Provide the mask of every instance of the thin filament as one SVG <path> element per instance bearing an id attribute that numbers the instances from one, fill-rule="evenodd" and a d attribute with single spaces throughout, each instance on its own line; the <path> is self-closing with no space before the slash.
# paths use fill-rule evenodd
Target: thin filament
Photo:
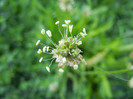
<path id="1" fill-rule="evenodd" d="M 41 43 L 40 44 L 44 46 L 48 46 L 48 45 Z M 54 49 L 56 49 L 50 46 L 49 47 L 49 48 Z"/>
<path id="2" fill-rule="evenodd" d="M 94 66 L 93 67 L 95 68 L 105 72 L 106 73 L 120 80 L 127 81 L 131 81 L 123 78 L 121 78 L 119 77 L 110 73 L 109 72 L 102 69 L 98 67 Z"/>
<path id="3" fill-rule="evenodd" d="M 61 34 L 61 35 L 63 39 L 63 35 L 59 27 L 59 23 L 58 25 L 58 29 L 60 34 Z"/>
<path id="4" fill-rule="evenodd" d="M 51 58 L 47 59 L 42 60 L 44 61 L 52 60 L 54 58 Z"/>
<path id="5" fill-rule="evenodd" d="M 49 67 L 51 66 L 54 60 L 55 59 L 53 59 L 50 64 Z"/>
<path id="6" fill-rule="evenodd" d="M 68 26 L 67 24 L 66 33 L 66 38 L 68 35 Z"/>
<path id="7" fill-rule="evenodd" d="M 49 37 L 46 33 L 47 37 L 54 46 L 57 47 L 57 45 L 53 42 L 51 38 L 49 38 Z"/>

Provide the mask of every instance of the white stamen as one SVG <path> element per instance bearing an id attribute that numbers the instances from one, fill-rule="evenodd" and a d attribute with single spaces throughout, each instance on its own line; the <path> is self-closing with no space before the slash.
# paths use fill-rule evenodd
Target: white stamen
<path id="1" fill-rule="evenodd" d="M 43 59 L 43 57 L 41 57 L 39 61 L 41 63 Z"/>
<path id="2" fill-rule="evenodd" d="M 69 25 L 69 31 L 71 34 L 72 31 L 73 25 Z"/>
<path id="3" fill-rule="evenodd" d="M 66 24 L 62 24 L 62 27 L 67 27 L 67 25 Z"/>
<path id="4" fill-rule="evenodd" d="M 59 72 L 64 72 L 64 70 L 63 69 L 59 69 Z"/>
<path id="5" fill-rule="evenodd" d="M 65 23 L 68 24 L 72 21 L 70 20 L 65 20 Z"/>
<path id="6" fill-rule="evenodd" d="M 40 41 L 39 39 L 36 43 L 36 47 L 40 42 Z"/>
<path id="7" fill-rule="evenodd" d="M 45 54 L 46 50 L 46 46 L 43 47 L 43 51 Z"/>
<path id="8" fill-rule="evenodd" d="M 86 35 L 86 30 L 87 29 L 83 28 L 83 31 Z"/>
<path id="9" fill-rule="evenodd" d="M 46 65 L 46 69 L 49 73 L 50 72 L 50 68 L 47 66 Z"/>
<path id="10" fill-rule="evenodd" d="M 76 70 L 78 69 L 78 65 L 77 64 L 72 67 Z"/>
<path id="11" fill-rule="evenodd" d="M 59 25 L 59 21 L 58 21 L 54 23 L 57 25 L 58 23 Z"/>
<path id="12" fill-rule="evenodd" d="M 40 54 L 42 53 L 42 50 L 40 49 L 38 49 L 37 53 Z"/>
<path id="13" fill-rule="evenodd" d="M 83 32 L 80 32 L 80 34 L 82 37 L 86 37 L 85 36 Z"/>
<path id="14" fill-rule="evenodd" d="M 52 35 L 52 34 L 50 30 L 49 30 L 47 31 L 46 32 L 49 37 L 53 36 Z"/>
<path id="15" fill-rule="evenodd" d="M 42 28 L 41 32 L 44 36 L 45 33 L 45 30 L 43 29 Z"/>
<path id="16" fill-rule="evenodd" d="M 82 37 L 86 37 L 84 36 L 88 35 L 82 32 L 80 32 L 80 34 Z"/>
<path id="17" fill-rule="evenodd" d="M 47 53 L 49 50 L 49 45 L 47 48 Z"/>

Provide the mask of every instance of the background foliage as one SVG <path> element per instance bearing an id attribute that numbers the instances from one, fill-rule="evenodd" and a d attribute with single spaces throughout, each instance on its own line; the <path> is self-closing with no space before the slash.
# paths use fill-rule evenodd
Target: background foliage
<path id="1" fill-rule="evenodd" d="M 66 0 L 1 0 L 0 3 L 0 99 L 46 99 L 50 98 L 55 99 L 82 99 L 80 98 L 87 99 L 133 99 L 133 89 L 129 88 L 128 82 L 123 80 L 119 80 L 118 78 L 124 78 L 129 80 L 132 76 L 133 72 L 127 68 L 133 65 L 133 1 L 131 0 L 75 0 L 71 10 L 62 11 L 58 4 Z M 58 72 L 58 68 L 56 63 L 53 64 L 51 68 L 51 73 L 48 73 L 45 68 L 50 62 L 49 61 L 42 64 L 37 63 L 40 57 L 36 52 L 38 50 L 35 46 L 36 41 L 39 39 L 45 41 L 43 42 L 52 46 L 50 42 L 44 37 L 40 34 L 40 30 L 43 28 L 52 30 L 53 35 L 52 39 L 56 42 L 62 38 L 59 35 L 58 30 L 54 24 L 57 20 L 61 20 L 62 24 L 65 19 L 70 19 L 74 25 L 74 29 L 73 33 L 75 35 L 81 31 L 84 26 L 87 30 L 88 36 L 83 40 L 83 44 L 80 48 L 84 51 L 83 55 L 87 62 L 87 66 L 81 63 L 77 72 L 70 68 L 67 68 L 63 74 Z M 111 75 L 117 76 L 117 78 Z"/>

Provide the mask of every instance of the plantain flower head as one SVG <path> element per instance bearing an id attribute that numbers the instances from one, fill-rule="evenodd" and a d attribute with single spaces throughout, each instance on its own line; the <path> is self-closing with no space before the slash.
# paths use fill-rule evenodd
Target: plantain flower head
<path id="1" fill-rule="evenodd" d="M 63 68 L 66 66 L 74 67 L 72 68 L 75 70 L 77 70 L 79 66 L 79 63 L 82 62 L 85 64 L 86 64 L 85 60 L 82 55 L 81 53 L 82 53 L 81 49 L 79 47 L 82 43 L 81 38 L 84 38 L 87 34 L 86 35 L 86 30 L 84 27 L 81 33 L 80 31 L 80 33 L 76 35 L 78 36 L 73 36 L 72 33 L 73 25 L 70 25 L 71 21 L 72 20 L 67 20 L 63 21 L 66 22 L 61 26 L 65 29 L 65 33 L 62 33 L 59 29 L 59 33 L 60 33 L 62 37 L 61 41 L 60 39 L 57 45 L 56 43 L 52 41 L 52 34 L 50 30 L 47 30 L 45 34 L 53 45 L 54 45 L 54 48 L 49 46 L 45 46 L 41 49 L 38 49 L 37 53 L 40 54 L 44 53 L 48 54 L 52 54 L 52 58 L 48 59 L 44 59 L 45 56 L 40 58 L 39 62 L 41 63 L 43 61 L 49 60 L 51 61 L 49 65 L 50 66 L 46 66 L 46 69 L 49 73 L 50 71 L 50 67 L 52 64 L 54 60 L 58 63 L 59 72 L 64 72 Z M 54 25 L 58 25 L 58 28 L 59 26 L 59 21 L 58 21 L 54 23 L 56 24 Z M 44 30 L 45 29 L 41 30 L 41 32 L 44 36 Z M 36 45 L 37 45 L 41 42 L 39 41 L 41 40 L 37 41 Z"/>

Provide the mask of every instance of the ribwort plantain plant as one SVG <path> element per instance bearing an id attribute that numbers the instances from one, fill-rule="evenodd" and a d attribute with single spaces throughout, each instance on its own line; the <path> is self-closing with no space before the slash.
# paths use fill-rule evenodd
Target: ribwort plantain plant
<path id="1" fill-rule="evenodd" d="M 46 69 L 49 73 L 50 71 L 50 66 L 52 65 L 53 61 L 58 62 L 59 72 L 64 72 L 63 67 L 68 66 L 73 67 L 75 70 L 78 69 L 78 66 L 80 62 L 83 62 L 85 65 L 86 63 L 85 59 L 82 58 L 84 57 L 80 54 L 83 53 L 79 48 L 79 47 L 82 43 L 81 38 L 83 38 L 87 35 L 86 33 L 86 29 L 84 28 L 82 29 L 84 30 L 75 36 L 73 36 L 72 32 L 73 28 L 73 25 L 70 25 L 71 20 L 66 20 L 64 21 L 66 23 L 62 24 L 62 26 L 65 30 L 65 31 L 64 35 L 60 30 L 59 25 L 60 22 L 59 21 L 55 22 L 55 25 L 57 25 L 59 30 L 59 32 L 62 37 L 62 38 L 57 45 L 54 41 L 53 43 L 53 41 L 51 37 L 52 37 L 52 34 L 50 30 L 47 30 L 45 33 L 45 29 L 42 29 L 41 31 L 42 35 L 46 35 L 48 39 L 54 46 L 54 48 L 49 46 L 44 46 L 42 49 L 38 49 L 37 53 L 40 54 L 44 53 L 48 53 L 53 55 L 52 58 L 46 60 L 51 60 L 51 64 L 50 62 L 49 66 L 46 66 Z M 40 63 L 44 60 L 42 56 L 39 60 Z M 39 45 L 40 41 L 39 39 L 36 43 L 36 46 Z"/>

